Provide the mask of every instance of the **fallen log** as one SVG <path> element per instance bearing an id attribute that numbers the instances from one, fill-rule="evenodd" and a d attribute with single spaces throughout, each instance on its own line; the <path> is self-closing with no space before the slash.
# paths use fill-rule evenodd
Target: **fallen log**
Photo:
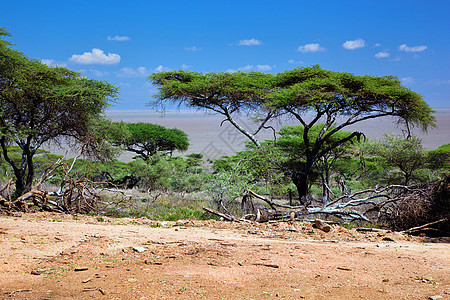
<path id="1" fill-rule="evenodd" d="M 401 233 L 412 233 L 416 231 L 420 231 L 423 230 L 428 229 L 427 227 L 440 223 L 448 221 L 447 217 L 433 222 L 428 223 L 420 226 L 414 227 L 411 228 L 400 232 Z"/>
<path id="2" fill-rule="evenodd" d="M 381 229 L 375 228 L 371 228 L 359 227 L 355 229 L 357 230 L 355 231 L 362 232 L 381 232 L 388 233 L 392 231 L 390 230 Z"/>
<path id="3" fill-rule="evenodd" d="M 359 205 L 368 204 L 367 201 L 357 201 L 353 200 L 347 203 L 340 203 L 333 206 L 318 207 L 304 206 L 306 205 L 296 206 L 284 205 L 276 203 L 269 199 L 250 190 L 249 189 L 248 194 L 250 195 L 264 201 L 270 205 L 270 207 L 276 210 L 277 207 L 291 210 L 299 215 L 324 214 L 328 214 L 333 215 L 339 217 L 343 219 L 358 220 L 363 220 L 371 223 L 372 221 L 365 216 L 363 212 L 348 209 L 347 206 L 355 206 Z"/>
<path id="4" fill-rule="evenodd" d="M 238 218 L 232 215 L 226 214 L 221 213 L 215 210 L 205 207 L 203 207 L 203 211 L 204 209 L 205 211 L 218 216 L 228 221 L 241 221 Z"/>

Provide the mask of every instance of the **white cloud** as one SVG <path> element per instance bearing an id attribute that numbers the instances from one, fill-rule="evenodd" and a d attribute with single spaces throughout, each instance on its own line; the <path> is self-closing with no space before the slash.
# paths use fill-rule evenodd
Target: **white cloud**
<path id="1" fill-rule="evenodd" d="M 166 67 L 162 66 L 164 65 L 160 65 L 153 71 L 158 72 L 160 72 L 169 71 L 170 69 Z"/>
<path id="2" fill-rule="evenodd" d="M 402 83 L 403 84 L 405 85 L 414 83 L 414 79 L 410 77 L 405 77 L 400 79 Z"/>
<path id="3" fill-rule="evenodd" d="M 238 43 L 239 46 L 255 46 L 260 45 L 263 43 L 259 40 L 257 40 L 253 38 L 252 39 L 246 40 L 240 40 Z"/>
<path id="4" fill-rule="evenodd" d="M 377 43 L 373 46 L 378 47 L 382 46 L 381 45 L 380 43 Z"/>
<path id="5" fill-rule="evenodd" d="M 105 54 L 103 50 L 97 48 L 93 48 L 91 52 L 86 52 L 80 55 L 76 54 L 73 54 L 71 58 L 69 58 L 69 60 L 77 64 L 88 65 L 93 64 L 97 64 L 110 65 L 117 64 L 119 63 L 121 59 L 120 55 L 111 53 Z"/>
<path id="6" fill-rule="evenodd" d="M 354 50 L 356 49 L 365 47 L 366 45 L 364 40 L 359 38 L 360 39 L 352 40 L 347 40 L 347 41 L 343 43 L 342 47 L 348 50 Z"/>
<path id="7" fill-rule="evenodd" d="M 67 64 L 63 63 L 59 63 L 52 59 L 41 59 L 41 62 L 46 65 L 49 66 L 54 67 L 58 66 L 59 67 L 67 67 Z"/>
<path id="8" fill-rule="evenodd" d="M 126 68 L 121 68 L 120 71 L 115 73 L 118 77 L 144 77 L 148 75 L 149 75 L 150 71 L 145 67 L 139 67 L 135 69 L 134 68 L 124 67 Z"/>
<path id="9" fill-rule="evenodd" d="M 375 55 L 376 58 L 386 58 L 390 56 L 390 53 L 389 53 L 385 51 L 380 51 L 382 52 L 379 52 L 376 54 Z"/>
<path id="10" fill-rule="evenodd" d="M 410 47 L 405 44 L 401 44 L 403 45 L 399 45 L 398 49 L 399 51 L 412 52 L 421 52 L 427 49 L 428 47 L 426 45 L 416 46 Z"/>
<path id="11" fill-rule="evenodd" d="M 306 44 L 298 47 L 297 51 L 300 52 L 305 53 L 325 51 L 325 48 L 321 47 L 320 44 L 316 43 L 317 44 Z"/>
<path id="12" fill-rule="evenodd" d="M 240 71 L 246 72 L 251 71 L 254 69 L 253 65 L 247 65 L 238 69 Z"/>
<path id="13" fill-rule="evenodd" d="M 193 67 L 191 66 L 186 64 L 182 64 L 181 67 L 181 69 L 189 69 Z"/>
<path id="14" fill-rule="evenodd" d="M 107 39 L 110 41 L 121 41 L 119 42 L 125 41 L 129 41 L 130 39 L 130 37 L 126 36 L 119 36 L 117 35 L 113 37 L 109 36 L 108 37 Z"/>
<path id="15" fill-rule="evenodd" d="M 187 51 L 191 51 L 194 52 L 201 51 L 201 48 L 195 47 L 197 46 L 193 46 L 191 47 L 187 47 L 183 48 Z"/>
<path id="16" fill-rule="evenodd" d="M 256 70 L 261 71 L 268 71 L 272 70 L 272 67 L 268 65 L 259 65 L 259 63 L 256 67 Z"/>
<path id="17" fill-rule="evenodd" d="M 231 73 L 234 73 L 239 71 L 243 72 L 258 71 L 269 71 L 273 69 L 272 66 L 268 65 L 259 65 L 259 64 L 255 66 L 253 65 L 247 65 L 243 67 L 238 68 L 237 70 L 233 69 L 229 69 L 225 72 Z"/>

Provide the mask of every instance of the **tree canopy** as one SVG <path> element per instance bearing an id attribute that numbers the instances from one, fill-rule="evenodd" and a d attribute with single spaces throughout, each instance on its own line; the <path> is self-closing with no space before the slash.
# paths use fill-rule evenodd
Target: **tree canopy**
<path id="1" fill-rule="evenodd" d="M 66 137 L 72 140 L 86 141 L 92 131 L 91 125 L 102 116 L 104 110 L 117 95 L 117 88 L 108 83 L 86 78 L 80 74 L 63 67 L 50 67 L 35 59 L 28 58 L 21 52 L 11 48 L 11 44 L 1 38 L 10 35 L 3 28 L 0 32 L 0 145 L 4 158 L 12 167 L 16 180 L 16 189 L 18 194 L 30 188 L 34 176 L 33 157 L 37 151 L 44 143 Z M 15 142 L 22 150 L 22 160 L 18 163 L 9 158 L 7 145 Z"/>
<path id="2" fill-rule="evenodd" d="M 398 78 L 391 76 L 360 76 L 348 73 L 325 70 L 318 66 L 298 68 L 275 74 L 268 74 L 256 72 L 216 73 L 199 73 L 181 70 L 151 74 L 149 79 L 158 87 L 159 91 L 154 105 L 163 105 L 168 101 L 191 107 L 207 109 L 224 116 L 224 120 L 229 122 L 252 141 L 256 146 L 260 146 L 257 135 L 272 119 L 287 116 L 296 120 L 304 127 L 303 134 L 305 162 L 302 167 L 292 171 L 292 177 L 301 198 L 308 193 L 308 178 L 317 162 L 328 152 L 356 138 L 362 137 L 363 133 L 355 131 L 330 143 L 333 137 L 343 128 L 365 120 L 383 117 L 393 117 L 397 122 L 419 127 L 424 130 L 435 124 L 431 109 L 421 95 L 403 86 Z M 237 117 L 241 112 L 255 117 L 258 125 L 254 132 L 247 131 L 239 122 Z M 312 127 L 320 122 L 324 124 L 321 130 L 312 138 L 309 133 Z"/>
<path id="3" fill-rule="evenodd" d="M 160 125 L 148 123 L 128 123 L 126 126 L 129 132 L 129 136 L 122 142 L 124 145 L 126 150 L 137 153 L 142 156 L 144 160 L 148 161 L 150 157 L 158 152 L 162 152 L 171 153 L 176 150 L 181 151 L 185 151 L 188 149 L 189 145 L 188 137 L 186 133 L 179 129 L 174 128 L 170 129 Z"/>
<path id="4" fill-rule="evenodd" d="M 382 158 L 390 165 L 399 169 L 403 176 L 403 180 L 402 184 L 407 185 L 410 183 L 415 171 L 424 167 L 426 160 L 426 155 L 419 138 L 414 136 L 410 138 L 404 138 L 400 136 L 396 136 L 391 134 L 385 134 L 383 138 L 379 141 L 373 141 L 366 146 L 366 148 L 370 154 L 376 155 Z"/>

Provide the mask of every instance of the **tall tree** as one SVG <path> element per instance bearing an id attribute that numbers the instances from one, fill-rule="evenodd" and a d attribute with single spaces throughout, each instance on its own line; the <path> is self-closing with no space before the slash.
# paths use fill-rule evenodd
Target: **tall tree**
<path id="1" fill-rule="evenodd" d="M 92 126 L 102 115 L 104 110 L 117 95 L 117 89 L 109 83 L 88 79 L 77 73 L 66 68 L 58 67 L 49 67 L 37 60 L 28 58 L 22 53 L 11 48 L 10 44 L 2 38 L 9 35 L 3 28 L 0 32 L 0 146 L 4 159 L 10 164 L 16 178 L 16 196 L 30 189 L 34 176 L 33 158 L 37 151 L 44 143 L 67 137 L 73 141 L 85 141 L 92 132 Z M 14 143 L 22 149 L 22 160 L 18 163 L 9 157 L 7 144 Z"/>
<path id="2" fill-rule="evenodd" d="M 286 115 L 298 121 L 304 128 L 303 132 L 305 163 L 299 168 L 290 170 L 292 179 L 297 188 L 300 198 L 308 194 L 308 177 L 312 172 L 315 165 L 325 154 L 342 145 L 362 136 L 361 132 L 356 131 L 327 145 L 334 135 L 344 128 L 365 120 L 384 117 L 394 117 L 397 121 L 419 126 L 424 130 L 434 125 L 432 110 L 419 94 L 403 86 L 398 78 L 391 76 L 376 77 L 367 75 L 363 76 L 325 70 L 317 66 L 293 69 L 276 75 L 253 72 L 249 73 L 199 73 L 184 71 L 174 71 L 151 74 L 150 79 L 159 89 L 155 104 L 171 101 L 197 108 L 204 108 L 223 115 L 233 125 L 256 145 L 260 144 L 256 135 L 271 119 Z M 241 111 L 257 116 L 258 126 L 256 132 L 249 132 L 240 125 L 233 114 Z M 319 122 L 325 123 L 322 129 L 311 139 L 309 132 Z"/>
<path id="3" fill-rule="evenodd" d="M 306 162 L 306 149 L 304 137 L 304 127 L 300 125 L 294 126 L 283 126 L 277 134 L 281 137 L 276 141 L 276 145 L 286 154 L 288 158 L 285 163 L 288 167 L 289 170 L 301 169 Z M 323 155 L 320 160 L 316 163 L 314 167 L 319 174 L 322 181 L 323 197 L 322 201 L 326 202 L 329 197 L 330 185 L 330 177 L 333 166 L 337 160 L 341 158 L 348 153 L 350 144 L 358 141 L 356 136 L 352 140 L 332 149 Z M 333 135 L 321 146 L 324 148 L 352 134 L 353 133 L 340 130 Z M 314 143 L 316 138 L 325 125 L 322 123 L 318 123 L 311 127 L 308 134 L 308 139 Z M 327 130 L 329 131 L 334 129 L 334 125 Z"/>

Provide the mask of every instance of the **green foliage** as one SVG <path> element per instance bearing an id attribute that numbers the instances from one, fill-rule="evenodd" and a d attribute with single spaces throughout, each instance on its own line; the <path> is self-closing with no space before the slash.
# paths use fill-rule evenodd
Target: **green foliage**
<path id="1" fill-rule="evenodd" d="M 181 70 L 151 74 L 149 79 L 158 87 L 159 93 L 153 105 L 163 105 L 167 101 L 212 111 L 221 115 L 258 147 L 262 147 L 256 136 L 257 132 L 263 128 L 268 121 L 282 115 L 287 115 L 298 121 L 303 127 L 303 135 L 304 163 L 298 164 L 296 170 L 292 169 L 292 180 L 296 187 L 301 198 L 308 193 L 308 181 L 315 171 L 317 162 L 326 160 L 329 153 L 354 139 L 358 139 L 364 135 L 356 131 L 338 138 L 339 131 L 346 127 L 365 120 L 389 116 L 397 117 L 398 122 L 420 126 L 424 130 L 436 124 L 431 109 L 419 94 L 401 85 L 400 80 L 393 76 L 359 76 L 348 73 L 335 72 L 322 69 L 318 66 L 313 66 L 294 69 L 274 75 L 255 72 L 219 73 L 199 73 Z M 248 131 L 233 117 L 242 111 L 255 116 L 259 129 L 254 133 Z M 312 120 L 305 119 L 305 112 L 312 112 Z M 340 124 L 336 123 L 337 117 L 344 117 Z M 326 121 L 323 126 L 318 124 L 321 119 Z M 314 128 L 322 128 L 319 132 Z"/>
<path id="2" fill-rule="evenodd" d="M 123 149 L 119 146 L 121 142 L 129 138 L 130 134 L 125 123 L 123 122 L 112 122 L 111 120 L 102 118 L 94 118 L 89 122 L 90 132 L 88 139 L 89 142 L 84 145 L 84 154 L 92 159 L 104 161 L 111 160 L 118 157 L 122 152 Z"/>
<path id="3" fill-rule="evenodd" d="M 450 168 L 450 143 L 442 145 L 441 146 L 434 150 L 428 151 L 426 153 L 426 159 L 427 165 L 430 169 L 437 170 L 442 169 L 443 171 L 446 170 L 448 171 Z"/>
<path id="4" fill-rule="evenodd" d="M 86 178 L 93 181 L 98 182 L 111 182 L 122 178 L 128 175 L 132 174 L 132 166 L 128 163 L 122 162 L 117 160 L 107 161 L 97 161 L 91 160 L 77 159 L 72 171 L 73 175 L 77 177 Z M 69 159 L 67 163 L 72 165 L 73 159 Z"/>
<path id="5" fill-rule="evenodd" d="M 315 109 L 331 105 L 334 112 L 341 115 L 350 115 L 354 113 L 356 117 L 362 113 L 379 112 L 397 116 L 407 121 L 418 125 L 425 129 L 434 125 L 434 118 L 431 114 L 432 110 L 419 94 L 401 85 L 401 81 L 397 77 L 391 76 L 384 76 L 378 77 L 366 75 L 360 76 L 348 73 L 324 70 L 317 66 L 298 68 L 277 74 L 276 79 L 278 89 L 271 95 L 270 106 L 280 108 L 294 108 Z"/>
<path id="6" fill-rule="evenodd" d="M 51 166 L 54 162 L 58 160 L 61 156 L 53 154 L 48 151 L 39 148 L 36 152 L 33 162 L 34 169 L 35 169 L 37 174 L 43 173 L 45 169 Z M 0 155 L 0 181 L 7 181 L 12 178 L 15 180 L 16 179 L 9 163 Z M 20 164 L 22 157 L 22 150 L 19 146 L 9 145 L 7 149 L 10 158 L 15 164 Z M 56 177 L 52 178 L 49 182 L 56 182 L 59 178 L 57 174 Z"/>
<path id="7" fill-rule="evenodd" d="M 223 199 L 232 199 L 242 195 L 244 191 L 250 189 L 258 193 L 274 196 L 286 196 L 289 191 L 295 190 L 295 188 L 290 182 L 289 176 L 280 167 L 287 159 L 280 149 L 274 146 L 274 142 L 266 142 L 261 144 L 261 147 L 255 147 L 251 144 L 247 144 L 247 149 L 230 157 L 223 157 L 214 161 L 213 168 L 216 178 L 213 182 L 213 186 L 216 186 L 216 193 L 215 198 L 220 200 L 222 190 L 228 190 L 224 195 Z M 215 188 L 210 188 L 211 192 Z M 235 190 L 237 188 L 242 190 Z"/>
<path id="8" fill-rule="evenodd" d="M 88 142 L 91 131 L 92 120 L 100 118 L 109 101 L 116 99 L 117 88 L 108 83 L 85 78 L 80 74 L 63 67 L 49 67 L 37 60 L 28 58 L 22 53 L 11 48 L 9 43 L 0 39 L 0 145 L 2 149 L 3 158 L 10 164 L 16 178 L 16 196 L 31 187 L 34 176 L 33 160 L 34 156 L 43 143 L 57 139 L 66 138 L 79 141 Z M 22 149 L 22 161 L 17 165 L 9 156 L 7 145 L 14 143 Z M 0 33 L 0 38 L 8 34 L 3 29 Z"/>
<path id="9" fill-rule="evenodd" d="M 128 151 L 134 152 L 142 156 L 144 160 L 148 161 L 150 157 L 159 152 L 164 152 L 171 153 L 176 150 L 181 151 L 185 151 L 189 148 L 188 135 L 181 130 L 175 128 L 169 129 L 159 125 L 147 123 L 129 123 L 125 125 L 128 130 L 129 134 L 126 138 L 117 141 L 116 144 L 123 144 Z"/>
<path id="10" fill-rule="evenodd" d="M 159 157 L 154 157 L 152 162 L 148 163 L 139 158 L 132 162 L 128 163 L 131 169 L 131 173 L 140 177 L 139 187 L 148 190 L 158 190 L 169 191 L 186 192 L 188 193 L 201 190 L 206 176 L 200 169 L 192 166 L 190 161 L 179 157 L 157 156 Z"/>
<path id="11" fill-rule="evenodd" d="M 425 152 L 422 146 L 420 138 L 412 137 L 407 139 L 390 134 L 385 134 L 384 138 L 380 141 L 374 141 L 367 143 L 366 150 L 373 155 L 379 156 L 383 162 L 392 167 L 398 168 L 399 172 L 401 175 L 403 184 L 408 185 L 414 174 L 418 170 L 424 167 L 426 161 Z M 400 183 L 395 178 L 395 172 L 390 172 L 391 183 Z"/>

